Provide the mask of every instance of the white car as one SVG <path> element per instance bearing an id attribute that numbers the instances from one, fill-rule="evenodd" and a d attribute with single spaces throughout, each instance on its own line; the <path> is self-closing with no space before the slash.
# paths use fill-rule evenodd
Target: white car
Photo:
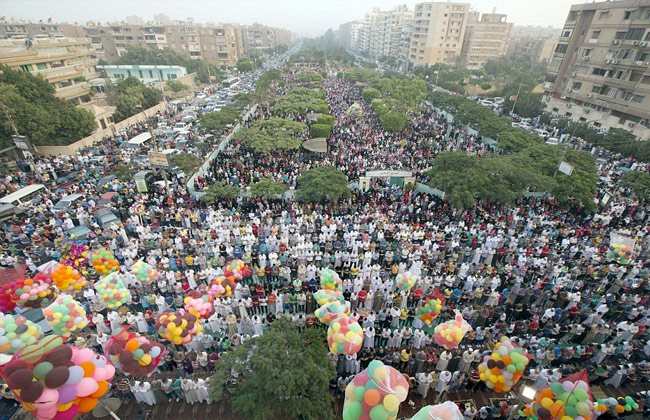
<path id="1" fill-rule="evenodd" d="M 535 129 L 535 132 L 538 136 L 546 138 L 550 135 L 548 131 L 540 129 Z"/>
<path id="2" fill-rule="evenodd" d="M 551 145 L 559 145 L 559 140 L 556 138 L 548 138 L 550 139 L 546 140 L 546 144 Z"/>
<path id="3" fill-rule="evenodd" d="M 206 98 L 207 95 L 204 93 L 200 93 L 196 95 L 197 100 L 198 99 L 202 99 Z"/>

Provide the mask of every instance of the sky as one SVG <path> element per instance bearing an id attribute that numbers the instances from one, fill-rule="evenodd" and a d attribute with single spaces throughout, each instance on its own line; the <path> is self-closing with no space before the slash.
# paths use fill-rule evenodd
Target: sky
<path id="1" fill-rule="evenodd" d="M 131 15 L 137 15 L 149 21 L 155 14 L 163 13 L 174 19 L 194 18 L 195 22 L 231 23 L 250 24 L 255 22 L 271 26 L 285 28 L 304 36 L 318 36 L 330 28 L 336 29 L 342 23 L 361 18 L 374 7 L 389 10 L 401 4 L 408 4 L 410 11 L 418 1 L 363 0 L 160 0 L 0 0 L 0 14 L 8 20 L 12 18 L 36 21 L 51 18 L 56 22 L 73 22 L 84 23 L 89 20 L 104 22 L 120 21 Z M 562 27 L 571 4 L 579 3 L 579 0 L 469 0 L 473 9 L 482 12 L 491 12 L 493 7 L 497 7 L 497 12 L 508 14 L 508 20 L 516 25 L 553 26 Z"/>

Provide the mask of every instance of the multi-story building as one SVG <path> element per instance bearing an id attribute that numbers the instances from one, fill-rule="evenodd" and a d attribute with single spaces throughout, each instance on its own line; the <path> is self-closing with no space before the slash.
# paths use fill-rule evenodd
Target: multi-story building
<path id="1" fill-rule="evenodd" d="M 557 34 L 542 36 L 529 36 L 521 35 L 511 36 L 508 45 L 506 56 L 516 59 L 532 60 L 541 63 L 549 63 L 554 49 L 559 39 L 559 29 Z"/>
<path id="2" fill-rule="evenodd" d="M 627 129 L 643 140 L 650 140 L 650 3 L 646 0 L 625 0 L 572 5 L 548 68 L 547 78 L 544 87 L 547 110 L 554 114 L 608 129 L 614 127 Z"/>
<path id="3" fill-rule="evenodd" d="M 104 71 L 109 79 L 113 82 L 130 77 L 134 77 L 148 85 L 154 85 L 166 81 L 178 79 L 187 76 L 186 68 L 181 66 L 157 65 L 98 65 L 97 68 Z"/>
<path id="4" fill-rule="evenodd" d="M 462 51 L 465 67 L 469 69 L 478 69 L 484 67 L 488 60 L 506 55 L 508 42 L 513 24 L 507 21 L 507 15 L 503 14 L 497 14 L 494 9 L 493 12 L 480 14 L 479 12 L 471 11 L 468 16 L 468 21 L 463 44 Z"/>
<path id="5" fill-rule="evenodd" d="M 405 63 L 409 46 L 412 29 L 413 11 L 409 11 L 406 5 L 401 5 L 389 12 L 388 43 L 388 51 L 386 55 L 390 56 L 398 60 L 398 63 Z"/>
<path id="6" fill-rule="evenodd" d="M 414 14 L 414 28 L 410 44 L 409 59 L 410 65 L 428 65 L 438 63 L 454 65 L 461 59 L 462 48 L 470 9 L 470 3 L 436 2 L 416 3 Z"/>
<path id="7" fill-rule="evenodd" d="M 69 100 L 76 104 L 87 102 L 91 87 L 91 80 L 99 77 L 95 67 L 98 61 L 94 58 L 94 51 L 89 40 L 84 38 L 56 38 L 34 37 L 30 39 L 10 39 L 0 40 L 0 63 L 14 69 L 26 71 L 41 76 L 47 80 L 55 90 L 57 97 Z"/>
<path id="8" fill-rule="evenodd" d="M 68 24 L 45 24 L 0 22 L 0 37 L 17 39 L 32 36 L 63 37 L 85 37 L 90 39 L 96 58 L 112 63 L 125 53 L 129 45 L 147 46 L 160 49 L 169 48 L 183 52 L 191 58 L 202 59 L 214 65 L 232 66 L 246 54 L 261 49 L 272 48 L 282 45 L 290 45 L 293 41 L 293 34 L 289 31 L 257 24 L 242 27 L 230 24 L 215 24 L 199 25 L 190 20 L 170 23 L 169 18 L 163 15 L 156 15 L 155 23 L 139 24 L 116 23 L 104 24 L 90 22 L 83 26 Z"/>

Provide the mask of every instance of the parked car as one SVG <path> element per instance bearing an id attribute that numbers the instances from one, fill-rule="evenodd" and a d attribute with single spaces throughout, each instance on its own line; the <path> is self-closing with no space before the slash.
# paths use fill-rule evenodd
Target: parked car
<path id="1" fill-rule="evenodd" d="M 555 138 L 550 138 L 546 140 L 546 144 L 551 145 L 558 145 L 560 144 L 559 139 Z"/>

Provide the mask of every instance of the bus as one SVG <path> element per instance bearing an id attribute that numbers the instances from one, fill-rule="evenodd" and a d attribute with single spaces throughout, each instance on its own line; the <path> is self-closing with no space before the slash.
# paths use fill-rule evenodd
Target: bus
<path id="1" fill-rule="evenodd" d="M 237 86 L 239 84 L 240 80 L 238 77 L 234 77 L 227 79 L 222 82 L 222 86 L 226 88 L 229 88 Z"/>
<path id="2" fill-rule="evenodd" d="M 0 198 L 0 204 L 12 204 L 16 206 L 23 207 L 27 206 L 38 196 L 44 193 L 49 193 L 46 187 L 42 184 L 33 184 L 23 188 L 4 197 Z"/>

